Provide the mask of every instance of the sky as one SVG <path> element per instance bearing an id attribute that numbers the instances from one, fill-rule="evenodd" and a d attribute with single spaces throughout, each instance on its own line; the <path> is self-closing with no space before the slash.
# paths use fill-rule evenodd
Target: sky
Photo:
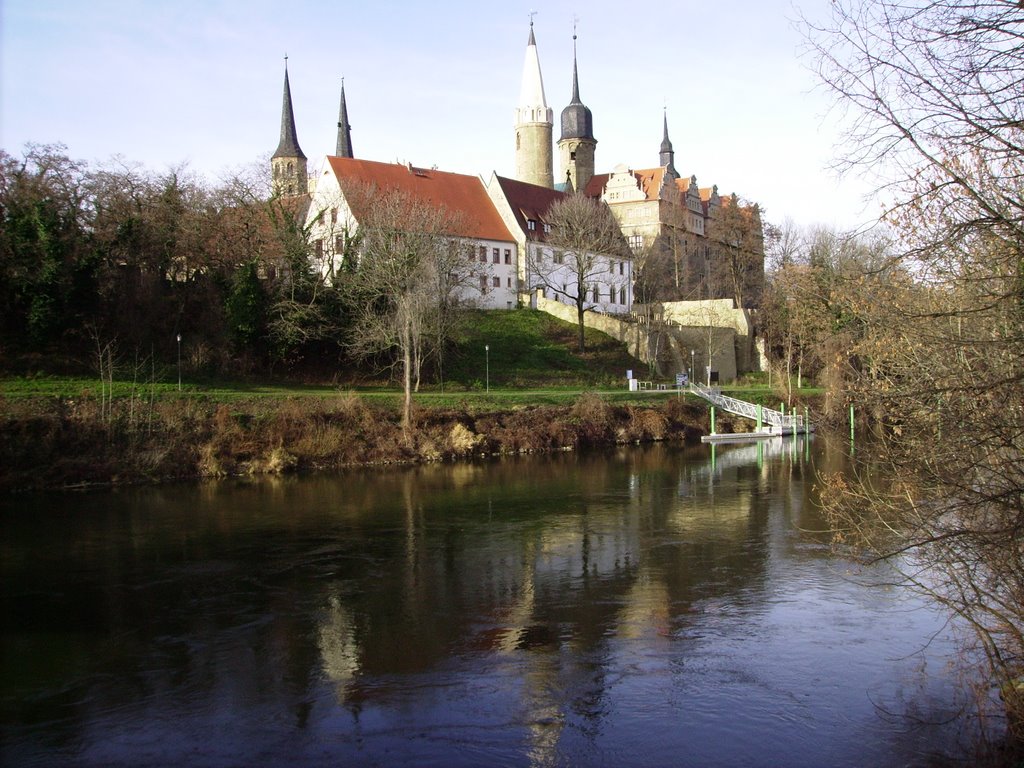
<path id="1" fill-rule="evenodd" d="M 336 145 L 340 86 L 344 80 L 355 157 L 484 176 L 514 176 L 514 116 L 532 12 L 547 101 L 554 112 L 556 141 L 560 113 L 571 97 L 573 24 L 577 33 L 580 96 L 593 113 L 597 173 L 624 164 L 635 169 L 656 167 L 665 114 L 679 172 L 761 205 L 767 222 L 853 227 L 872 221 L 878 211 L 867 181 L 857 176 L 837 177 L 832 170 L 841 128 L 829 95 L 818 87 L 794 22 L 799 11 L 816 20 L 828 13 L 829 0 L 729 0 L 630 0 L 533 0 L 518 2 L 378 0 L 287 0 L 0 0 L 0 148 L 18 156 L 27 142 L 64 144 L 70 157 L 101 165 L 116 156 L 158 172 L 183 164 L 214 182 L 273 153 L 279 139 L 284 60 L 286 53 L 299 142 L 313 169 Z"/>

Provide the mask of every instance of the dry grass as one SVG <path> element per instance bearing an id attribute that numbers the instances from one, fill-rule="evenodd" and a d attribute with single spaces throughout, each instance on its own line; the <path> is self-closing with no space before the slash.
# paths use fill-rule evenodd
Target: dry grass
<path id="1" fill-rule="evenodd" d="M 119 401 L 105 409 L 93 398 L 0 401 L 0 490 L 132 482 L 300 471 L 368 464 L 449 460 L 485 454 L 545 452 L 591 446 L 670 439 L 692 439 L 706 429 L 707 413 L 701 406 L 673 400 L 649 407 L 612 405 L 597 395 L 584 394 L 571 406 L 534 406 L 475 413 L 462 409 L 417 409 L 411 430 L 402 431 L 396 410 L 372 405 L 352 392 L 321 398 L 258 398 L 217 403 L 195 398 L 160 401 L 142 408 Z"/>

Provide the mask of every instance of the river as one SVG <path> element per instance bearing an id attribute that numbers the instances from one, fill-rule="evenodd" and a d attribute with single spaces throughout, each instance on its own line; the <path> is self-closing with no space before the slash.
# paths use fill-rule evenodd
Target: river
<path id="1" fill-rule="evenodd" d="M 2 656 L 0 757 L 4 765 L 139 766 L 361 765 L 402 766 L 939 766 L 958 753 L 964 736 L 950 630 L 941 614 L 899 589 L 879 586 L 890 574 L 837 556 L 813 501 L 814 471 L 842 469 L 842 450 L 819 438 L 810 447 L 790 441 L 712 449 L 662 446 L 324 475 L 10 497 L 2 500 Z"/>

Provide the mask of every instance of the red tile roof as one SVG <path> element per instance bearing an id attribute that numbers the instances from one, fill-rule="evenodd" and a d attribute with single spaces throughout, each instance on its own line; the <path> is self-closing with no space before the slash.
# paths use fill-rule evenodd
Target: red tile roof
<path id="1" fill-rule="evenodd" d="M 531 220 L 541 223 L 547 221 L 547 214 L 552 204 L 570 195 L 553 189 L 499 176 L 497 176 L 497 181 L 510 205 L 520 227 L 530 240 L 542 241 L 546 239 L 543 226 L 538 226 L 532 231 L 527 225 L 527 221 Z"/>
<path id="2" fill-rule="evenodd" d="M 514 242 L 514 239 L 492 203 L 479 177 L 403 165 L 332 156 L 327 158 L 330 169 L 342 185 L 347 181 L 354 181 L 375 187 L 382 192 L 397 191 L 417 200 L 459 215 L 455 218 L 461 230 L 449 233 L 459 237 Z M 352 211 L 358 221 L 361 212 Z"/>

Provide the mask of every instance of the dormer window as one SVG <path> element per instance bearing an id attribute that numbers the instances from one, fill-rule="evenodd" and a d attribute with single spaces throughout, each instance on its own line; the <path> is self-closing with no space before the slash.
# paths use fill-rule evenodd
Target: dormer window
<path id="1" fill-rule="evenodd" d="M 551 225 L 548 223 L 544 223 L 543 225 L 543 229 L 545 233 L 550 233 L 551 229 Z"/>
<path id="2" fill-rule="evenodd" d="M 529 231 L 534 231 L 536 228 L 536 221 L 532 219 L 528 219 L 527 222 L 527 227 Z"/>

